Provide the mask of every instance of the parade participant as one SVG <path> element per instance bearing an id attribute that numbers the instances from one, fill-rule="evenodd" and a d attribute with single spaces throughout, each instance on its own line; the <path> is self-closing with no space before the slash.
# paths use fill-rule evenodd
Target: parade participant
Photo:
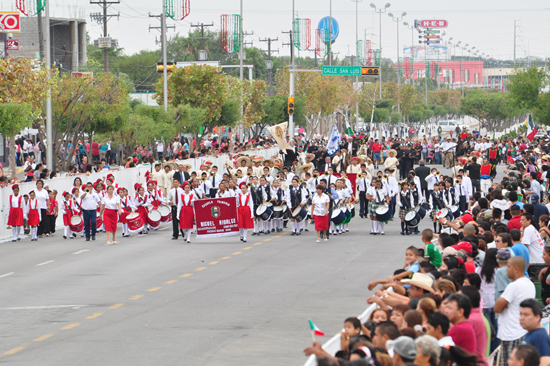
<path id="1" fill-rule="evenodd" d="M 273 206 L 276 207 L 281 207 L 282 205 L 287 203 L 288 198 L 288 194 L 281 186 L 279 181 L 275 180 L 273 183 L 273 186 L 271 194 Z M 274 224 L 278 233 L 283 231 L 283 217 L 274 220 Z"/>
<path id="2" fill-rule="evenodd" d="M 325 172 L 324 177 L 327 181 L 327 185 L 330 186 L 333 184 L 335 184 L 338 177 L 334 176 L 333 174 L 333 170 L 334 169 L 330 168 Z"/>
<path id="3" fill-rule="evenodd" d="M 500 156 L 497 144 L 495 141 L 489 149 L 488 154 L 489 163 L 492 165 L 491 172 L 491 176 L 493 179 L 496 175 L 496 167 L 498 163 Z"/>
<path id="4" fill-rule="evenodd" d="M 384 223 L 377 221 L 376 214 L 376 210 L 385 203 L 389 205 L 391 200 L 385 188 L 382 187 L 382 182 L 378 179 L 374 181 L 375 186 L 373 187 L 371 186 L 367 192 L 366 197 L 368 201 L 372 201 L 369 204 L 369 214 L 371 221 L 371 235 L 377 235 L 379 234 L 384 235 Z"/>
<path id="5" fill-rule="evenodd" d="M 162 186 L 158 185 L 160 190 L 161 188 L 163 197 L 167 197 L 169 191 L 172 187 L 173 178 L 175 173 L 175 172 L 170 164 L 165 164 L 164 167 L 163 184 Z"/>
<path id="6" fill-rule="evenodd" d="M 64 233 L 63 238 L 66 239 L 68 237 L 73 240 L 73 233 L 70 228 L 71 219 L 74 214 L 74 202 L 71 198 L 71 194 L 66 191 L 62 194 L 64 198 L 61 208 L 61 212 L 63 219 L 64 229 Z"/>
<path id="7" fill-rule="evenodd" d="M 270 202 L 271 200 L 271 188 L 267 183 L 267 181 L 265 177 L 261 177 L 260 180 L 260 184 L 262 199 L 262 203 Z M 267 221 L 262 221 L 261 224 L 263 224 L 263 231 L 260 227 L 260 231 L 262 231 L 266 235 L 270 233 L 271 229 L 271 223 L 272 223 L 271 219 Z"/>
<path id="8" fill-rule="evenodd" d="M 345 186 L 345 182 L 344 179 L 338 179 L 336 182 L 336 191 L 339 197 L 338 204 L 342 205 L 346 205 L 351 202 L 351 197 L 350 190 Z M 336 233 L 337 231 L 340 235 L 346 232 L 349 232 L 348 225 L 349 224 L 343 224 L 336 228 Z"/>
<path id="9" fill-rule="evenodd" d="M 458 205 L 457 194 L 455 191 L 455 187 L 453 185 L 451 178 L 447 178 L 446 180 L 445 178 L 445 190 L 444 194 L 445 204 L 446 208 L 450 209 L 452 207 L 450 206 Z"/>
<path id="10" fill-rule="evenodd" d="M 190 244 L 190 238 L 194 223 L 194 201 L 196 200 L 196 196 L 191 192 L 191 188 L 190 184 L 186 182 L 184 185 L 184 193 L 180 195 L 180 199 L 179 204 L 177 218 L 179 220 L 180 228 L 183 232 L 183 240 Z"/>
<path id="11" fill-rule="evenodd" d="M 25 207 L 26 209 L 26 216 L 28 220 L 28 225 L 31 229 L 31 241 L 38 241 L 38 225 L 40 225 L 41 217 L 41 211 L 38 207 L 38 201 L 36 197 L 35 191 L 31 191 L 29 194 L 30 198 L 28 203 Z"/>
<path id="12" fill-rule="evenodd" d="M 306 193 L 304 189 L 300 186 L 298 177 L 294 177 L 292 181 L 292 186 L 290 189 L 290 195 L 289 208 L 293 213 L 298 207 L 302 207 L 307 203 Z M 301 230 L 301 222 L 297 222 L 295 218 L 291 216 L 290 222 L 291 220 L 292 231 L 291 235 L 301 235 L 300 228 Z"/>
<path id="13" fill-rule="evenodd" d="M 45 219 L 49 220 L 49 226 L 50 230 L 49 234 L 52 236 L 55 234 L 56 220 L 58 216 L 59 212 L 59 205 L 56 198 L 57 198 L 57 192 L 58 191 L 54 190 L 52 191 L 48 191 L 49 196 L 48 205 L 48 212 Z"/>
<path id="14" fill-rule="evenodd" d="M 151 174 L 151 179 L 161 183 L 158 184 L 162 186 L 164 185 L 165 173 L 163 169 L 162 171 L 162 164 L 160 163 L 155 163 L 154 168 L 155 171 Z"/>
<path id="15" fill-rule="evenodd" d="M 122 237 L 128 237 L 131 235 L 129 230 L 127 217 L 130 213 L 135 212 L 135 207 L 133 206 L 132 199 L 130 198 L 126 189 L 121 187 L 122 188 L 118 188 L 117 193 L 120 198 L 122 210 L 122 215 L 121 213 L 119 217 L 119 221 L 122 225 Z"/>
<path id="16" fill-rule="evenodd" d="M 306 175 L 312 175 L 308 172 L 312 169 L 313 169 L 313 164 L 309 163 L 307 164 L 302 165 L 299 167 L 300 175 L 300 179 L 307 182 Z"/>
<path id="17" fill-rule="evenodd" d="M 312 201 L 311 215 L 314 219 L 315 223 L 315 229 L 317 232 L 317 241 L 315 242 L 320 242 L 321 237 L 324 231 L 325 232 L 324 241 L 328 240 L 326 234 L 329 229 L 329 223 L 330 219 L 329 214 L 330 197 L 324 193 L 324 186 L 320 183 L 316 188 L 316 194 L 313 196 Z"/>
<path id="18" fill-rule="evenodd" d="M 454 155 L 457 144 L 453 142 L 451 142 L 451 137 L 447 136 L 445 140 L 446 141 L 441 144 L 442 155 L 443 153 L 444 159 L 443 166 L 447 168 L 451 168 L 454 164 Z"/>
<path id="19" fill-rule="evenodd" d="M 101 208 L 100 215 L 102 218 L 107 236 L 107 241 L 106 245 L 116 244 L 116 234 L 118 219 L 118 215 L 122 214 L 122 210 L 120 197 L 114 194 L 114 186 L 108 186 L 106 195 L 103 198 L 101 202 Z"/>
<path id="20" fill-rule="evenodd" d="M 101 202 L 106 193 L 104 189 L 104 185 L 101 180 L 102 179 L 98 179 L 94 184 L 93 187 Z M 104 230 L 104 222 L 102 222 L 100 226 L 97 227 L 97 232 L 103 232 Z M 100 211 L 100 205 L 99 203 L 96 212 L 99 213 Z"/>
<path id="21" fill-rule="evenodd" d="M 346 172 L 349 173 L 357 173 L 357 174 L 361 173 L 361 165 L 359 165 L 359 163 L 360 161 L 358 157 L 352 157 L 350 162 L 352 163 L 347 167 Z"/>
<path id="22" fill-rule="evenodd" d="M 261 204 L 265 202 L 265 199 L 263 195 L 263 189 L 259 186 L 257 177 L 252 177 L 252 183 L 246 187 L 250 188 L 249 189 L 253 206 L 254 222 L 255 223 L 254 227 L 254 231 L 252 235 L 260 235 L 263 230 L 263 223 L 261 219 L 257 214 L 256 211 Z"/>
<path id="23" fill-rule="evenodd" d="M 381 152 L 383 148 L 378 139 L 376 139 L 371 147 L 373 154 L 374 168 L 377 169 L 378 169 L 379 166 L 381 161 Z"/>
<path id="24" fill-rule="evenodd" d="M 201 186 L 200 187 L 198 178 L 193 178 L 191 184 L 192 184 L 191 189 L 191 190 L 196 198 L 197 199 L 202 199 L 206 198 L 205 193 L 205 192 Z"/>
<path id="25" fill-rule="evenodd" d="M 23 202 L 23 198 L 20 194 L 19 184 L 15 184 L 11 186 L 13 194 L 9 196 L 9 208 L 7 224 L 9 226 L 11 226 L 13 238 L 12 241 L 13 242 L 20 240 L 21 227 L 23 227 L 24 223 L 24 215 L 25 202 Z"/>
<path id="26" fill-rule="evenodd" d="M 221 176 L 218 175 L 218 167 L 216 166 L 212 166 L 209 180 L 210 184 L 209 195 L 210 199 L 215 197 L 220 184 L 222 180 Z"/>
<path id="27" fill-rule="evenodd" d="M 481 191 L 485 194 L 489 193 L 489 188 L 491 188 L 492 182 L 492 178 L 491 174 L 492 168 L 491 164 L 489 164 L 488 160 L 484 155 L 483 159 L 483 163 L 480 167 L 480 185 Z"/>
<path id="28" fill-rule="evenodd" d="M 401 191 L 397 195 L 396 204 L 399 208 L 399 217 L 401 221 L 401 235 L 410 235 L 410 231 L 408 227 L 406 227 L 405 218 L 406 214 L 412 210 L 413 204 L 413 199 L 407 181 L 403 181 L 401 184 Z"/>
<path id="29" fill-rule="evenodd" d="M 240 231 L 241 237 L 241 241 L 247 242 L 247 235 L 248 229 L 251 229 L 255 227 L 254 222 L 254 216 L 255 216 L 253 212 L 254 208 L 251 194 L 247 191 L 247 186 L 244 182 L 240 184 L 241 193 L 238 194 L 238 226 Z"/>
<path id="30" fill-rule="evenodd" d="M 263 173 L 262 177 L 265 177 L 270 186 L 271 185 L 275 179 L 270 174 L 270 168 L 268 167 L 264 167 L 263 169 Z"/>
<path id="31" fill-rule="evenodd" d="M 228 190 L 228 185 L 226 182 L 222 181 L 219 184 L 219 188 L 215 196 L 217 198 L 235 197 L 235 192 L 231 190 Z"/>
<path id="32" fill-rule="evenodd" d="M 467 212 L 466 211 L 468 207 L 469 198 L 468 189 L 464 183 L 463 181 L 463 177 L 459 174 L 455 182 L 456 202 L 458 202 L 458 205 L 461 213 Z"/>
<path id="33" fill-rule="evenodd" d="M 308 185 L 308 189 L 312 192 L 316 190 L 316 188 L 315 187 L 320 183 L 319 172 L 317 169 L 314 169 L 313 172 L 312 177 L 307 181 Z"/>
<path id="34" fill-rule="evenodd" d="M 409 181 L 409 190 L 411 191 L 411 195 L 413 203 L 411 209 L 412 210 L 413 210 L 418 206 L 424 202 L 424 198 L 421 190 L 414 180 L 410 180 L 412 181 Z M 417 234 L 419 233 L 418 226 L 412 229 L 414 233 Z"/>
<path id="35" fill-rule="evenodd" d="M 428 202 L 431 209 L 431 217 L 433 221 L 434 233 L 441 233 L 441 224 L 439 224 L 439 230 L 437 230 L 437 212 L 442 209 L 446 207 L 445 202 L 444 194 L 444 190 L 445 184 L 442 182 L 434 185 L 434 189 L 428 197 Z"/>
<path id="36" fill-rule="evenodd" d="M 204 194 L 206 197 L 207 198 L 212 198 L 210 197 L 211 187 L 212 189 L 211 182 L 212 184 L 211 180 L 208 180 L 208 175 L 207 173 L 203 171 L 201 174 L 201 181 L 199 184 L 199 186 L 204 193 Z"/>
<path id="37" fill-rule="evenodd" d="M 425 179 L 427 186 L 426 193 L 426 197 L 430 197 L 431 194 L 434 190 L 434 186 L 439 184 L 439 178 L 440 174 L 437 170 L 436 168 L 432 168 L 429 175 L 425 178 Z"/>
<path id="38" fill-rule="evenodd" d="M 81 205 L 83 216 L 85 230 L 86 241 L 90 241 L 90 236 L 94 241 L 96 236 L 97 228 L 97 211 L 98 205 L 101 200 L 94 189 L 92 183 L 88 182 L 85 189 L 83 194 L 81 196 Z"/>
<path id="39" fill-rule="evenodd" d="M 368 207 L 368 202 L 366 199 L 366 194 L 368 189 L 371 185 L 371 181 L 368 177 L 368 173 L 365 169 L 361 174 L 356 181 L 357 199 L 360 204 L 359 217 L 363 218 L 367 217 Z"/>
<path id="40" fill-rule="evenodd" d="M 42 179 L 36 180 L 36 185 L 35 196 L 38 203 L 38 208 L 40 211 L 40 221 L 37 233 L 38 237 L 44 235 L 49 236 L 50 229 L 49 225 L 51 221 L 46 218 L 49 210 L 49 193 L 44 187 L 44 183 Z"/>
<path id="41" fill-rule="evenodd" d="M 399 164 L 399 160 L 397 158 L 397 151 L 393 149 L 389 149 L 387 152 L 387 157 L 384 162 L 386 169 L 390 169 L 392 172 L 393 177 L 396 178 L 397 176 L 397 168 Z"/>
<path id="42" fill-rule="evenodd" d="M 72 198 L 74 210 L 73 215 L 77 215 L 82 217 L 83 213 L 83 211 L 81 205 L 82 200 L 81 199 L 81 195 L 84 191 L 74 186 L 71 192 L 73 197 Z M 84 237 L 85 231 L 83 230 L 79 233 L 82 234 L 79 236 Z M 76 237 L 76 233 L 73 233 L 73 236 Z"/>
<path id="43" fill-rule="evenodd" d="M 139 213 L 141 222 L 143 224 L 143 228 L 140 234 L 148 234 L 148 226 L 149 228 L 148 219 L 148 215 L 149 211 L 147 206 L 151 204 L 151 197 L 145 191 L 144 187 L 137 183 L 133 186 L 136 192 L 133 202 L 133 206 L 137 207 L 137 212 Z"/>
<path id="44" fill-rule="evenodd" d="M 396 178 L 392 175 L 393 171 L 391 169 L 387 168 L 385 170 L 385 174 L 383 177 L 384 181 L 383 182 L 388 195 L 390 198 L 391 202 L 390 202 L 392 210 L 392 212 L 395 212 L 396 199 L 396 195 L 399 190 L 398 182 L 397 182 Z"/>

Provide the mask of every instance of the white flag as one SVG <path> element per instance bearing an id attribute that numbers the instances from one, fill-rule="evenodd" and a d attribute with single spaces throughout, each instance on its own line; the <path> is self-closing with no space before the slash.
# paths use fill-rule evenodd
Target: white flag
<path id="1" fill-rule="evenodd" d="M 284 122 L 277 125 L 268 127 L 267 128 L 277 143 L 280 150 L 284 152 L 287 148 L 288 149 L 292 150 L 292 148 L 286 141 L 286 135 L 288 124 L 288 122 Z"/>
<path id="2" fill-rule="evenodd" d="M 340 135 L 339 131 L 338 130 L 336 122 L 332 131 L 331 135 L 326 148 L 329 155 L 331 155 L 339 149 Z"/>

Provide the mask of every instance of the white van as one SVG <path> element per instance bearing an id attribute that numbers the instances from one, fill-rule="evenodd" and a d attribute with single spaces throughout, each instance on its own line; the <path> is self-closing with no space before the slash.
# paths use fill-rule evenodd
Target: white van
<path id="1" fill-rule="evenodd" d="M 444 132 L 448 132 L 452 131 L 455 132 L 456 128 L 456 127 L 461 125 L 459 121 L 451 120 L 443 120 L 438 122 L 438 127 L 441 127 L 443 133 Z"/>

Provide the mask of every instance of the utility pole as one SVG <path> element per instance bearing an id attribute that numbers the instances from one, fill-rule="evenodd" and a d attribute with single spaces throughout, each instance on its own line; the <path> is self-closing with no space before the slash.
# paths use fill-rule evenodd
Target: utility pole
<path id="1" fill-rule="evenodd" d="M 54 169 L 55 165 L 53 163 L 53 142 L 54 140 L 52 128 L 52 109 L 51 86 L 48 91 L 46 102 L 46 162 L 50 169 Z M 50 30 L 50 15 L 49 10 L 50 2 L 46 0 L 45 9 L 45 19 L 44 23 L 45 29 L 45 52 L 47 75 L 48 79 L 52 78 L 51 77 L 51 63 Z"/>
<path id="2" fill-rule="evenodd" d="M 43 25 L 42 12 L 39 12 L 37 16 L 38 25 L 39 43 L 39 51 L 40 57 L 38 59 L 43 60 L 45 56 L 44 51 L 44 42 Z"/>
<path id="3" fill-rule="evenodd" d="M 167 72 L 167 35 L 166 37 L 167 29 L 170 28 L 175 29 L 175 25 L 169 26 L 166 25 L 166 1 L 162 0 L 163 4 L 162 14 L 158 15 L 153 15 L 149 14 L 149 17 L 155 18 L 159 18 L 161 22 L 161 27 L 153 27 L 149 26 L 149 31 L 152 29 L 160 29 L 161 33 L 161 46 L 162 50 L 163 70 L 163 103 L 165 111 L 169 110 L 168 109 L 168 95 Z"/>
<path id="4" fill-rule="evenodd" d="M 401 84 L 400 73 L 400 63 L 399 59 L 400 54 L 399 43 L 399 24 L 403 19 L 405 15 L 406 17 L 406 12 L 403 12 L 401 16 L 402 17 L 396 16 L 395 16 L 391 13 L 387 14 L 396 22 L 397 36 L 397 70 L 398 86 L 402 85 Z M 398 113 L 400 113 L 400 102 L 398 99 Z"/>
<path id="5" fill-rule="evenodd" d="M 294 48 L 293 31 L 292 29 L 288 32 L 281 32 L 284 34 L 289 34 L 290 38 L 290 43 L 287 44 L 283 43 L 283 45 L 289 45 L 291 49 L 291 64 L 290 75 L 289 92 L 289 96 L 294 96 L 295 90 L 295 79 L 294 68 L 295 70 L 294 61 Z M 294 125 L 293 114 L 290 114 L 289 117 L 289 129 L 288 127 L 289 138 L 292 139 L 294 135 Z M 293 15 L 294 13 L 294 5 L 293 7 Z"/>
<path id="6" fill-rule="evenodd" d="M 390 3 L 386 3 L 384 7 L 385 8 L 381 8 L 377 9 L 375 5 L 372 2 L 370 5 L 374 10 L 375 12 L 379 14 L 379 47 L 380 53 L 379 51 L 380 63 L 379 76 L 380 86 L 379 95 L 379 99 L 382 99 L 382 71 L 383 67 L 382 62 L 382 42 L 381 44 L 382 37 L 381 14 L 385 12 L 391 5 Z"/>
<path id="7" fill-rule="evenodd" d="M 268 38 L 266 39 L 261 39 L 258 41 L 262 42 L 266 42 L 268 46 L 268 50 L 263 50 L 261 51 L 267 52 L 268 58 L 267 64 L 268 74 L 268 86 L 269 84 L 268 94 L 270 97 L 273 96 L 273 86 L 272 73 L 273 65 L 271 59 L 271 57 L 272 53 L 279 52 L 278 50 L 271 50 L 271 46 L 272 42 L 278 41 L 278 38 L 272 39 L 273 38 Z"/>
<path id="8" fill-rule="evenodd" d="M 514 20 L 514 33 L 513 50 L 513 57 L 514 65 L 516 62 L 516 36 L 517 38 L 516 32 L 517 24 L 516 24 L 518 20 Z"/>
<path id="9" fill-rule="evenodd" d="M 200 27 L 201 29 L 201 37 L 190 37 L 193 39 L 201 39 L 201 49 L 205 50 L 204 49 L 205 46 L 204 41 L 206 39 L 212 39 L 215 37 L 204 37 L 204 29 L 207 27 L 211 27 L 215 25 L 213 23 L 209 24 L 199 23 L 201 24 L 191 24 L 190 26 L 195 28 L 196 27 Z"/>
<path id="10" fill-rule="evenodd" d="M 108 37 L 108 29 L 107 25 L 108 21 L 111 17 L 115 17 L 119 18 L 120 14 L 108 14 L 108 7 L 113 4 L 120 4 L 120 0 L 91 0 L 89 4 L 93 4 L 100 5 L 103 9 L 102 15 L 101 13 L 91 13 L 90 17 L 103 25 L 103 37 Z M 104 55 L 104 72 L 109 73 L 108 52 L 108 47 L 103 49 Z"/>

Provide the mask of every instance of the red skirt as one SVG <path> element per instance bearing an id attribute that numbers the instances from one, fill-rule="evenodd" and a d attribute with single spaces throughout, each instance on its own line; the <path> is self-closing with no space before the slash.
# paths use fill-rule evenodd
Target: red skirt
<path id="1" fill-rule="evenodd" d="M 328 215 L 324 216 L 320 216 L 314 215 L 315 229 L 317 231 L 324 231 L 329 230 L 329 217 Z"/>
<path id="2" fill-rule="evenodd" d="M 194 211 L 192 206 L 182 206 L 180 213 L 180 229 L 193 229 L 194 219 Z"/>
<path id="3" fill-rule="evenodd" d="M 239 206 L 238 211 L 238 225 L 239 229 L 253 229 L 254 227 L 254 221 L 252 217 L 251 219 L 251 214 L 250 207 L 248 206 Z"/>
<path id="4" fill-rule="evenodd" d="M 127 216 L 132 212 L 129 212 L 125 210 L 123 210 L 123 213 L 119 215 L 118 222 L 122 224 L 127 224 Z"/>
<path id="5" fill-rule="evenodd" d="M 144 206 L 142 205 L 137 208 L 137 212 L 139 213 L 141 222 L 144 224 L 142 225 L 147 225 L 148 223 L 148 219 L 147 221 L 148 215 L 148 209 Z"/>
<path id="6" fill-rule="evenodd" d="M 19 207 L 20 208 L 16 208 L 12 207 L 9 212 L 8 225 L 13 227 L 22 226 L 24 225 L 24 220 L 23 209 Z"/>
<path id="7" fill-rule="evenodd" d="M 109 209 L 105 209 L 103 213 L 103 220 L 105 231 L 112 232 L 116 232 L 117 228 L 118 217 L 118 213 L 117 210 Z"/>
<path id="8" fill-rule="evenodd" d="M 71 223 L 71 219 L 72 215 L 69 211 L 63 215 L 63 220 L 64 226 L 69 226 Z"/>
<path id="9" fill-rule="evenodd" d="M 39 226 L 40 224 L 40 217 L 38 209 L 31 209 L 29 210 L 28 219 L 28 225 L 31 226 Z"/>

